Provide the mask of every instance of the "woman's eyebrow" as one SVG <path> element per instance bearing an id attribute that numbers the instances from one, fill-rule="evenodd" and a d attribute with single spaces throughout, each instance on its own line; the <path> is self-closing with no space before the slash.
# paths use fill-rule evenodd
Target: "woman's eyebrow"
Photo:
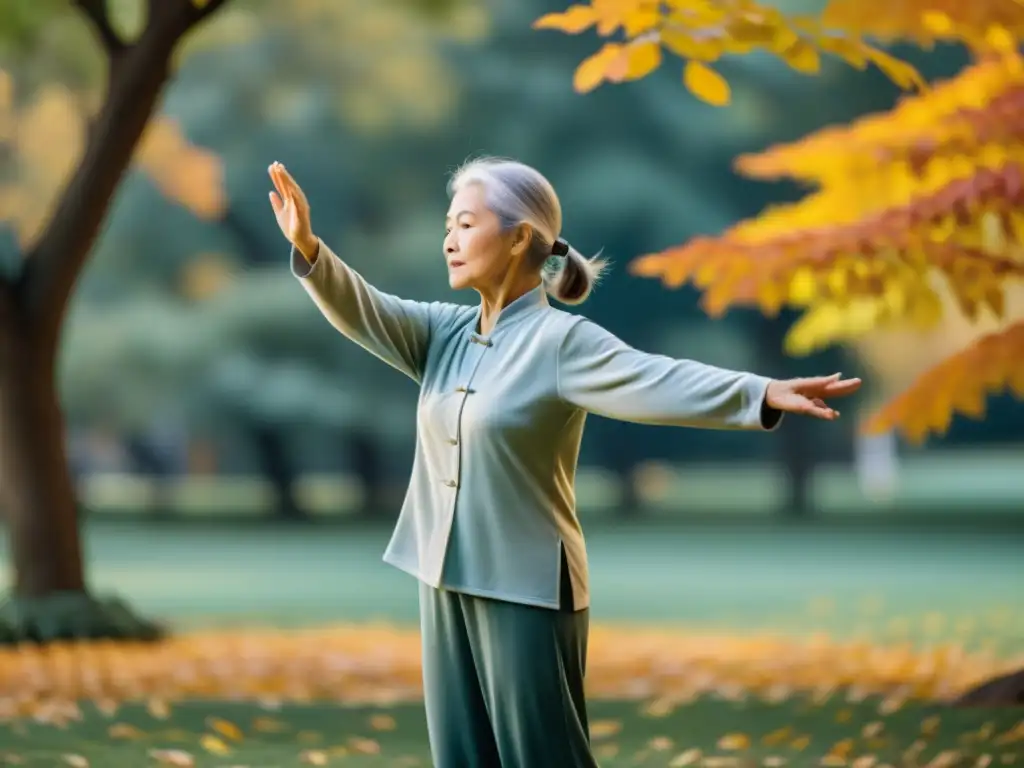
<path id="1" fill-rule="evenodd" d="M 453 216 L 446 216 L 446 221 L 453 219 L 457 219 L 464 214 L 472 214 L 473 212 L 469 210 L 462 210 Z"/>

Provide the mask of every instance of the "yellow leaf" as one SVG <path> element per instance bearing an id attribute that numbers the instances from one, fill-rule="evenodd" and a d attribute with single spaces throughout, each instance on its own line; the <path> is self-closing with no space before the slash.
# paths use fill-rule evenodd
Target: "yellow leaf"
<path id="1" fill-rule="evenodd" d="M 670 768 L 682 768 L 696 764 L 701 760 L 702 754 L 701 750 L 694 748 L 685 751 L 674 757 L 669 764 Z"/>
<path id="2" fill-rule="evenodd" d="M 924 28 L 933 34 L 939 36 L 949 35 L 953 30 L 953 23 L 949 16 L 941 11 L 928 10 L 921 13 L 921 21 Z"/>
<path id="3" fill-rule="evenodd" d="M 200 740 L 200 744 L 208 753 L 219 755 L 225 755 L 230 754 L 231 750 L 225 742 L 216 736 L 209 734 L 204 734 Z"/>
<path id="4" fill-rule="evenodd" d="M 209 717 L 206 722 L 209 728 L 224 737 L 235 741 L 239 741 L 243 739 L 243 734 L 239 727 L 233 723 L 223 719 L 215 717 Z"/>
<path id="5" fill-rule="evenodd" d="M 627 49 L 627 60 L 623 80 L 636 80 L 644 77 L 657 69 L 661 63 L 662 57 L 661 46 L 655 42 L 645 42 L 631 44 Z"/>
<path id="6" fill-rule="evenodd" d="M 161 720 L 167 720 L 170 716 L 170 708 L 166 701 L 159 699 L 150 699 L 147 703 L 147 710 L 151 717 Z"/>
<path id="7" fill-rule="evenodd" d="M 599 20 L 594 7 L 581 5 L 573 5 L 563 12 L 546 14 L 535 21 L 532 26 L 536 29 L 556 29 L 571 34 L 577 34 L 594 25 Z"/>
<path id="8" fill-rule="evenodd" d="M 619 733 L 622 728 L 622 722 L 615 720 L 597 720 L 590 725 L 591 738 L 605 738 Z"/>
<path id="9" fill-rule="evenodd" d="M 737 733 L 723 735 L 718 741 L 718 746 L 720 749 L 733 751 L 750 749 L 751 741 L 747 734 Z"/>
<path id="10" fill-rule="evenodd" d="M 999 24 L 993 24 L 987 30 L 985 36 L 985 43 L 994 50 L 1001 53 L 1012 53 L 1016 48 L 1016 40 L 1013 34 L 1003 26 Z"/>
<path id="11" fill-rule="evenodd" d="M 63 763 L 71 768 L 89 768 L 90 764 L 87 758 L 78 754 L 63 754 L 62 759 Z"/>
<path id="12" fill-rule="evenodd" d="M 624 32 L 628 38 L 632 38 L 650 31 L 656 28 L 661 20 L 660 14 L 655 10 L 644 10 L 643 9 L 630 14 L 626 19 L 624 23 Z"/>
<path id="13" fill-rule="evenodd" d="M 194 756 L 184 750 L 164 749 L 154 749 L 149 751 L 149 756 L 160 765 L 165 766 L 170 766 L 174 768 L 192 768 L 196 765 Z"/>
<path id="14" fill-rule="evenodd" d="M 362 737 L 352 737 L 349 741 L 349 747 L 358 754 L 371 755 L 379 754 L 381 750 L 380 743 L 374 740 Z"/>
<path id="15" fill-rule="evenodd" d="M 697 39 L 680 30 L 668 29 L 661 32 L 660 39 L 665 48 L 683 58 L 689 60 L 712 61 L 716 60 L 721 56 L 723 49 L 722 43 L 711 38 Z"/>
<path id="16" fill-rule="evenodd" d="M 789 288 L 789 301 L 795 304 L 806 304 L 813 300 L 817 295 L 817 279 L 813 271 L 807 267 L 796 270 L 791 278 Z"/>
<path id="17" fill-rule="evenodd" d="M 847 63 L 856 68 L 862 70 L 866 68 L 867 62 L 864 44 L 858 40 L 852 40 L 841 35 L 826 34 L 819 36 L 816 40 L 818 47 L 825 52 L 830 53 L 842 59 Z"/>
<path id="18" fill-rule="evenodd" d="M 322 750 L 306 750 L 300 753 L 299 758 L 301 763 L 317 766 L 323 766 L 327 765 L 329 761 L 329 757 L 328 753 Z"/>
<path id="19" fill-rule="evenodd" d="M 574 74 L 574 87 L 577 92 L 584 93 L 594 90 L 604 80 L 608 69 L 622 52 L 623 45 L 615 43 L 607 43 L 597 52 L 583 61 L 577 68 Z"/>
<path id="20" fill-rule="evenodd" d="M 794 739 L 790 744 L 790 748 L 796 751 L 801 751 L 807 748 L 811 742 L 810 737 L 804 735 Z"/>
<path id="21" fill-rule="evenodd" d="M 820 70 L 820 57 L 816 48 L 805 40 L 800 39 L 782 52 L 781 57 L 792 69 L 808 74 L 817 74 Z"/>
<path id="22" fill-rule="evenodd" d="M 375 714 L 370 719 L 370 725 L 374 730 L 381 731 L 394 731 L 397 727 L 397 723 L 394 717 L 384 714 Z"/>
<path id="23" fill-rule="evenodd" d="M 917 89 L 922 91 L 927 90 L 927 83 L 914 67 L 874 47 L 865 46 L 867 59 L 875 64 L 887 77 L 900 87 L 906 90 Z"/>
<path id="24" fill-rule="evenodd" d="M 684 71 L 684 82 L 687 88 L 698 98 L 714 106 L 725 106 L 731 101 L 731 90 L 727 81 L 719 73 L 702 62 L 691 60 L 686 63 Z"/>

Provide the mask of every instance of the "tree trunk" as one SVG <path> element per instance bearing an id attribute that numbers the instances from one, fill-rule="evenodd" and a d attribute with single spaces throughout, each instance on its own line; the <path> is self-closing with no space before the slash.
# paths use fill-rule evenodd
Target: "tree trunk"
<path id="1" fill-rule="evenodd" d="M 24 324 L 7 321 L 0 328 L 0 485 L 14 565 L 14 592 L 21 597 L 38 598 L 53 592 L 80 591 L 85 587 L 75 496 L 65 452 L 64 425 L 57 397 L 54 372 L 54 351 L 36 343 L 34 336 Z"/>
<path id="2" fill-rule="evenodd" d="M 62 327 L 73 288 L 92 249 L 116 191 L 169 78 L 171 56 L 179 40 L 188 30 L 222 5 L 226 0 L 211 0 L 200 7 L 189 0 L 149 0 L 149 22 L 137 41 L 126 46 L 110 25 L 103 3 L 78 4 L 97 32 L 109 59 L 108 88 L 104 104 L 90 127 L 82 157 L 57 202 L 49 224 L 25 260 L 21 273 L 12 282 L 0 278 L 0 498 L 6 517 L 15 573 L 13 596 L 0 606 L 0 642 L 97 637 L 152 639 L 162 634 L 156 625 L 138 619 L 118 600 L 95 601 L 86 591 L 74 487 L 66 458 L 64 425 L 57 395 L 56 362 Z"/>
<path id="3" fill-rule="evenodd" d="M 299 504 L 296 497 L 296 476 L 290 460 L 285 440 L 281 430 L 277 427 L 254 420 L 249 426 L 249 431 L 259 456 L 259 460 L 264 477 L 270 482 L 274 490 L 276 516 L 287 521 L 307 521 L 309 517 Z"/>
<path id="4" fill-rule="evenodd" d="M 786 493 L 780 513 L 782 517 L 797 520 L 804 520 L 814 516 L 813 501 L 811 497 L 811 481 L 815 465 L 815 457 L 808 445 L 812 444 L 807 437 L 809 425 L 806 419 L 790 419 L 780 429 L 778 434 L 779 448 L 775 453 L 787 480 Z M 756 338 L 758 343 L 756 356 L 758 367 L 763 370 L 777 369 L 783 347 L 786 329 L 783 319 L 777 317 L 759 322 Z"/>
<path id="5" fill-rule="evenodd" d="M 387 506 L 386 489 L 383 458 L 376 439 L 370 432 L 360 428 L 353 427 L 348 430 L 346 435 L 352 467 L 364 490 L 363 504 L 360 513 L 364 518 L 378 518 L 382 516 Z"/>

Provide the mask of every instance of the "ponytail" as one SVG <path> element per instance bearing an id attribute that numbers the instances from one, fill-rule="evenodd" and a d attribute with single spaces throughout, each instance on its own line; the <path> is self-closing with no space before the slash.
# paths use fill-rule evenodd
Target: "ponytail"
<path id="1" fill-rule="evenodd" d="M 569 305 L 578 305 L 586 300 L 608 265 L 607 261 L 598 257 L 587 258 L 559 237 L 552 248 L 552 258 L 544 273 L 545 291 L 561 303 Z"/>

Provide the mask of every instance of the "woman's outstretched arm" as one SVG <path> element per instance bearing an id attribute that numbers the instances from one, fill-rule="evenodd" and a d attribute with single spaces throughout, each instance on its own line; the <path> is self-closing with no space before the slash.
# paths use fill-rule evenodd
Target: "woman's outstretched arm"
<path id="1" fill-rule="evenodd" d="M 344 335 L 387 363 L 417 381 L 421 381 L 431 334 L 433 316 L 441 305 L 406 300 L 376 289 L 337 256 L 311 230 L 308 201 L 300 187 L 278 162 L 268 169 L 276 190 L 269 196 L 279 225 L 292 246 L 291 270 L 326 318 Z"/>
<path id="2" fill-rule="evenodd" d="M 766 396 L 771 379 L 755 374 L 724 369 L 690 360 L 681 360 L 637 350 L 592 321 L 584 319 L 573 324 L 560 346 L 558 358 L 558 390 L 564 400 L 594 414 L 629 422 L 721 429 L 774 429 L 781 421 L 781 412 L 766 405 Z"/>

